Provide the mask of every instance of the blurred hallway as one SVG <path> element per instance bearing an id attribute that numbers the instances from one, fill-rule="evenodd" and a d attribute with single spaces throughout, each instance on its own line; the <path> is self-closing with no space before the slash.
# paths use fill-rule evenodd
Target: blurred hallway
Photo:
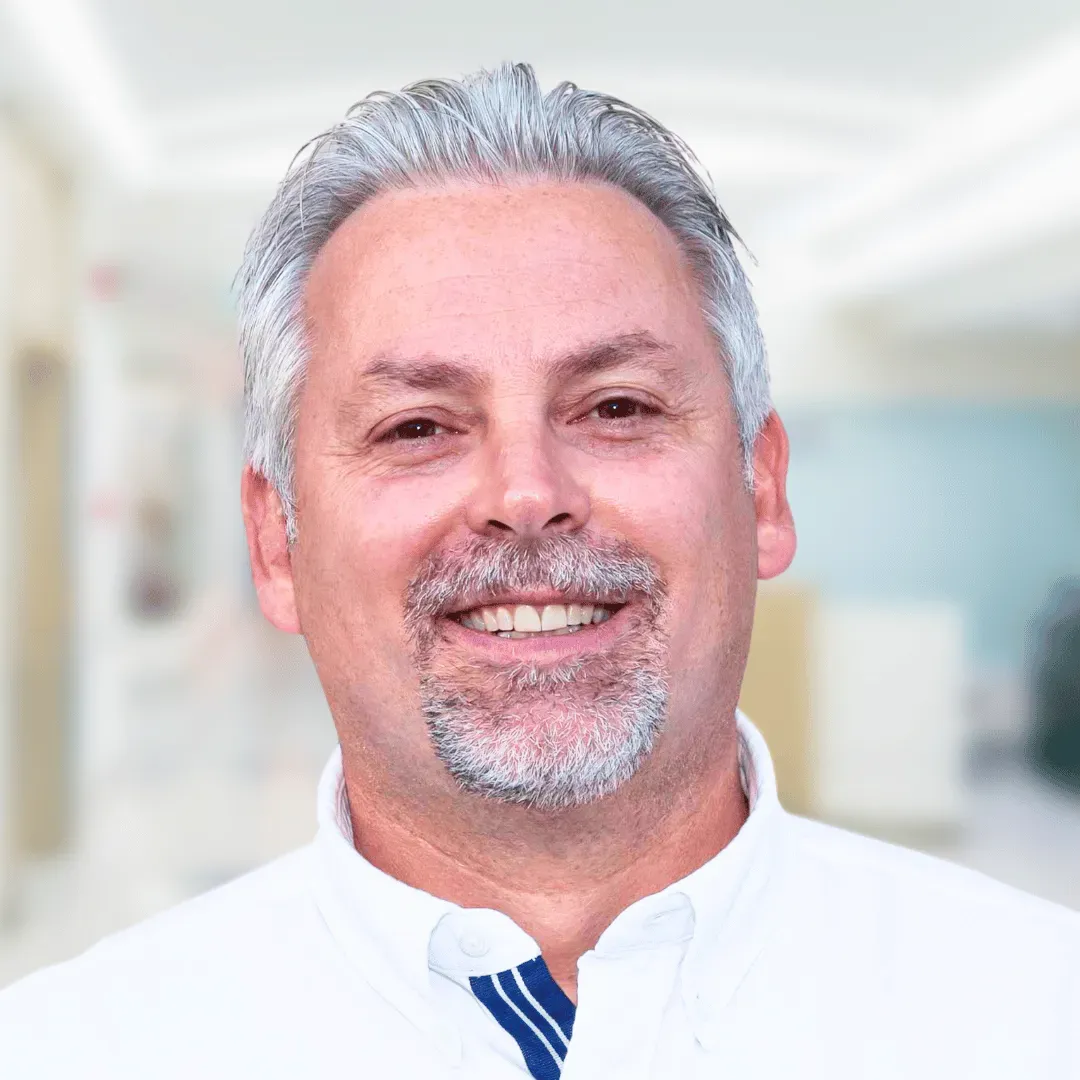
<path id="1" fill-rule="evenodd" d="M 0 933 L 0 984 L 48 961 L 72 955 L 103 935 L 231 878 L 307 841 L 313 835 L 315 782 L 335 741 L 326 705 L 300 640 L 277 634 L 251 616 L 222 618 L 197 641 L 173 631 L 139 644 L 122 719 L 123 754 L 83 790 L 75 852 L 41 860 L 26 876 L 11 901 L 5 933 Z"/>

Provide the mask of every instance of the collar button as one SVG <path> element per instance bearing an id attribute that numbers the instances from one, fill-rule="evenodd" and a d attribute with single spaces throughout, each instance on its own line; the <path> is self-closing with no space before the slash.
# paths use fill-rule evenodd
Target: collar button
<path id="1" fill-rule="evenodd" d="M 486 955 L 490 950 L 490 945 L 486 939 L 476 934 L 465 934 L 459 940 L 459 946 L 462 952 L 467 956 L 471 958 L 480 958 Z"/>

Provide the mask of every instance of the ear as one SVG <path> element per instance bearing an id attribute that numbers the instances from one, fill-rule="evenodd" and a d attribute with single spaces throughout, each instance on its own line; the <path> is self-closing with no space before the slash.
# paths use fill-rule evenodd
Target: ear
<path id="1" fill-rule="evenodd" d="M 777 576 L 788 568 L 794 557 L 796 546 L 796 535 L 791 511 L 786 492 L 789 447 L 787 435 L 779 416 L 774 410 L 769 415 L 755 443 L 754 460 L 754 501 L 757 524 L 758 577 L 763 580 Z"/>
<path id="2" fill-rule="evenodd" d="M 241 499 L 253 578 L 262 612 L 271 624 L 282 631 L 296 633 L 300 632 L 284 510 L 279 495 L 267 479 L 246 466 L 242 474 Z"/>

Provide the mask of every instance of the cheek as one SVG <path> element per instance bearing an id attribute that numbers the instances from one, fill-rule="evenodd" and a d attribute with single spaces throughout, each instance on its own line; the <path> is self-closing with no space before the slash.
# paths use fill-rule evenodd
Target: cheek
<path id="1" fill-rule="evenodd" d="M 342 476 L 310 478 L 303 493 L 300 520 L 300 547 L 303 557 L 298 583 L 306 631 L 334 622 L 333 631 L 353 645 L 359 640 L 374 640 L 376 650 L 384 642 L 396 648 L 401 642 L 403 601 L 407 585 L 424 556 L 439 546 L 441 538 L 460 511 L 463 482 L 445 472 L 438 477 L 389 480 Z M 306 534 L 315 540 L 310 546 L 304 543 Z"/>
<path id="2" fill-rule="evenodd" d="M 638 462 L 608 479 L 606 487 L 615 494 L 600 504 L 598 517 L 611 515 L 610 521 L 597 521 L 603 531 L 621 532 L 657 560 L 668 584 L 674 646 L 691 646 L 705 631 L 713 635 L 731 621 L 731 617 L 752 601 L 755 572 L 755 536 L 752 498 L 745 490 L 738 469 L 731 466 L 729 453 L 681 455 L 648 463 Z"/>

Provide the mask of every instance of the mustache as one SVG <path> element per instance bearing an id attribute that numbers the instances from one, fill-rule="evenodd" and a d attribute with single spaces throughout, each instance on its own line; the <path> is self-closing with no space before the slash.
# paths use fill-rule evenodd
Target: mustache
<path id="1" fill-rule="evenodd" d="M 565 534 L 526 541 L 479 537 L 463 545 L 428 556 L 410 582 L 406 597 L 406 612 L 411 623 L 487 604 L 515 591 L 548 589 L 564 593 L 575 593 L 602 601 L 638 594 L 658 603 L 665 594 L 665 583 L 653 559 L 626 540 Z"/>

